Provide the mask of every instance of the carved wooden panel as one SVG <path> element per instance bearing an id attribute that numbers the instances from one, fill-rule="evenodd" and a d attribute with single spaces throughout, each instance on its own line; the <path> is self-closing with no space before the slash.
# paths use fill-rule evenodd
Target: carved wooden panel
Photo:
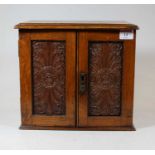
<path id="1" fill-rule="evenodd" d="M 89 81 L 88 88 L 89 86 L 88 99 L 88 115 L 91 116 L 109 116 L 120 115 L 121 111 L 121 83 L 122 63 L 122 56 L 123 44 L 120 42 L 89 42 L 89 75 L 88 77 Z"/>
<path id="2" fill-rule="evenodd" d="M 32 71 L 33 79 L 32 77 L 33 87 L 33 114 L 46 115 L 64 115 L 65 113 L 65 42 L 61 41 L 32 41 Z"/>

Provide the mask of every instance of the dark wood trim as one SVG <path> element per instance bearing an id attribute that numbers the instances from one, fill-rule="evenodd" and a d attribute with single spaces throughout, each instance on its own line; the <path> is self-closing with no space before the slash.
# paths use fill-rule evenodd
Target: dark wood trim
<path id="1" fill-rule="evenodd" d="M 60 21 L 62 22 L 55 22 L 37 21 L 34 21 L 30 22 L 26 22 L 20 23 L 15 26 L 15 29 L 67 29 L 82 30 L 95 29 L 99 30 L 104 29 L 111 29 L 118 30 L 123 29 L 127 30 L 132 29 L 139 29 L 138 26 L 127 22 L 119 21 L 113 22 L 109 21 L 105 21 L 101 22 L 102 21 L 94 22 L 96 21 L 88 22 L 66 22 Z"/>
<path id="2" fill-rule="evenodd" d="M 22 126 L 21 124 L 20 129 L 25 130 L 64 130 L 68 131 L 66 130 L 82 131 L 136 131 L 135 127 L 133 126 L 119 126 L 103 127 L 74 127 L 76 128 L 70 127 L 49 127 L 45 126 L 47 127 L 43 126 Z"/>

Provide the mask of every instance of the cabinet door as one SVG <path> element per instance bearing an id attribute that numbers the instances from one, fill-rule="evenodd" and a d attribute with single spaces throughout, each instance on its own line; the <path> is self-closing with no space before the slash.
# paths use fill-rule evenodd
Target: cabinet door
<path id="1" fill-rule="evenodd" d="M 20 36 L 19 45 L 20 49 L 19 53 L 20 61 L 20 67 L 21 89 L 21 99 L 22 121 L 22 125 L 33 126 L 66 126 L 70 127 L 75 125 L 75 57 L 76 53 L 75 49 L 76 45 L 76 37 L 74 32 L 62 32 L 42 31 L 36 32 L 38 31 L 20 31 Z"/>
<path id="2" fill-rule="evenodd" d="M 103 32 L 79 32 L 79 49 L 78 58 L 79 70 L 78 74 L 79 78 L 79 90 L 78 105 L 79 109 L 78 116 L 79 116 L 78 125 L 81 127 L 89 126 L 87 127 L 99 127 L 122 126 L 126 127 L 128 126 L 132 126 L 132 117 L 133 95 L 133 89 L 134 67 L 134 55 L 135 39 L 131 40 L 119 40 L 119 31 L 113 31 L 109 32 L 107 31 Z"/>

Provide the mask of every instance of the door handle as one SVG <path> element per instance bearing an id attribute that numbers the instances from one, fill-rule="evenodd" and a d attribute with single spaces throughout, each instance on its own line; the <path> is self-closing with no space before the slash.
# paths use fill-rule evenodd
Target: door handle
<path id="1" fill-rule="evenodd" d="M 79 82 L 79 91 L 81 95 L 85 93 L 87 89 L 87 73 L 80 73 Z"/>

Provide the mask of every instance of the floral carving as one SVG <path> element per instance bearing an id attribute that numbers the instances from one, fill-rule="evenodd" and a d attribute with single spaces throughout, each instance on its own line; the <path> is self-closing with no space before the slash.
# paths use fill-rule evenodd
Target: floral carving
<path id="1" fill-rule="evenodd" d="M 121 109 L 121 97 L 120 99 L 121 93 L 121 83 L 122 63 L 122 50 L 123 46 L 122 43 L 118 42 L 90 42 L 89 45 L 89 96 L 88 111 L 88 115 L 93 116 L 106 116 L 120 115 Z"/>
<path id="2" fill-rule="evenodd" d="M 49 41 L 33 41 L 32 44 L 32 64 L 33 84 L 33 110 L 34 114 L 55 115 L 64 115 L 65 113 L 65 42 Z"/>

